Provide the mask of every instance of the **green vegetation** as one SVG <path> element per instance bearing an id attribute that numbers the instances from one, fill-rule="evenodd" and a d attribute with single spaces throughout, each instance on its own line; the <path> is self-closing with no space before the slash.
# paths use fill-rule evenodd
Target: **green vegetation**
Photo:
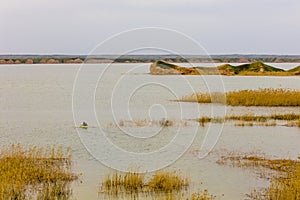
<path id="1" fill-rule="evenodd" d="M 271 200 L 276 199 L 280 200 L 291 199 L 300 199 L 300 195 L 299 191 L 300 185 L 300 163 L 298 160 L 280 159 L 272 160 L 261 157 L 251 156 L 230 155 L 222 157 L 223 158 L 217 162 L 220 164 L 226 164 L 230 163 L 232 166 L 241 167 L 248 167 L 259 168 L 263 174 L 267 174 L 267 170 L 271 170 L 275 172 L 275 175 L 271 175 L 271 177 L 265 177 L 270 179 L 270 186 L 264 189 L 260 190 L 255 189 L 249 196 L 252 199 L 266 199 Z"/>
<path id="2" fill-rule="evenodd" d="M 150 69 L 150 73 L 153 74 L 159 74 L 157 75 L 166 74 L 174 74 L 191 75 L 199 75 L 201 74 L 199 70 L 198 70 L 199 68 L 192 67 L 192 68 L 183 67 L 173 64 L 160 60 L 158 60 L 151 64 Z"/>
<path id="3" fill-rule="evenodd" d="M 299 67 L 286 71 L 282 69 L 276 68 L 261 62 L 256 62 L 235 66 L 228 64 L 221 65 L 217 67 L 183 67 L 161 60 L 157 60 L 151 64 L 150 69 L 150 74 L 158 75 L 169 74 L 193 75 L 240 75 L 244 76 L 248 75 L 253 76 L 292 76 L 300 74 Z"/>
<path id="4" fill-rule="evenodd" d="M 41 148 L 34 146 L 27 148 L 25 148 L 20 145 L 15 145 L 13 144 L 9 147 L 1 150 L 0 159 L 0 200 L 15 199 L 23 200 L 36 198 L 39 199 L 67 199 L 72 195 L 71 190 L 69 187 L 69 183 L 79 178 L 70 171 L 71 163 L 71 157 L 69 150 L 63 151 L 62 147 L 51 147 Z"/>
<path id="5" fill-rule="evenodd" d="M 296 67 L 292 69 L 288 70 L 288 72 L 291 72 L 295 74 L 296 75 L 300 75 L 300 66 Z"/>
<path id="6" fill-rule="evenodd" d="M 222 65 L 218 67 L 218 69 L 221 73 L 222 75 L 224 72 L 225 76 L 227 73 L 229 76 L 230 72 L 232 74 L 240 74 L 243 72 L 254 72 L 258 73 L 271 72 L 284 72 L 284 70 L 273 67 L 265 64 L 261 62 L 253 62 L 255 63 L 244 64 L 236 66 L 233 66 L 229 64 Z"/>
<path id="7" fill-rule="evenodd" d="M 203 94 L 199 93 L 185 96 L 177 101 L 187 102 L 210 103 L 220 103 L 229 105 L 234 106 L 300 106 L 300 91 L 296 90 L 280 89 L 260 89 L 258 90 L 245 90 L 229 92 L 225 94 L 219 93 L 210 93 L 212 94 L 205 93 Z M 225 101 L 224 96 L 227 96 Z"/>

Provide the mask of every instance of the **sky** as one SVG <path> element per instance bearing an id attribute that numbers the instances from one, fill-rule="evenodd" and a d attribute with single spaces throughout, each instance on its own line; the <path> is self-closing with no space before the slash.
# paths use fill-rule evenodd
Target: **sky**
<path id="1" fill-rule="evenodd" d="M 147 27 L 159 27 L 178 31 L 192 38 L 204 47 L 209 54 L 283 54 L 300 55 L 300 0 L 294 0 L 164 0 L 62 0 L 0 0 L 0 54 L 88 54 L 101 42 L 114 35 L 131 29 Z M 127 45 L 127 43 L 119 42 L 115 48 Z M 180 41 L 173 40 L 174 44 Z M 130 42 L 135 42 L 133 37 Z M 142 37 L 146 39 L 147 35 Z"/>

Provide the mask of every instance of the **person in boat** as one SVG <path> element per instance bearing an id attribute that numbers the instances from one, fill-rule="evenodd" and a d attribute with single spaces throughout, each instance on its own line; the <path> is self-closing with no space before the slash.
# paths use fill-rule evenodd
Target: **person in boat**
<path id="1" fill-rule="evenodd" d="M 82 123 L 82 126 L 88 126 L 88 125 L 84 120 Z"/>

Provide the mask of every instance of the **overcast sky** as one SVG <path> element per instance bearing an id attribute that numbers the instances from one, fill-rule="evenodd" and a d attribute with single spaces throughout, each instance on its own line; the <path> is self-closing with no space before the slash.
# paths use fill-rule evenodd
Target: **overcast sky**
<path id="1" fill-rule="evenodd" d="M 45 0 L 0 0 L 0 54 L 20 53 L 29 53 L 50 54 L 54 53 L 75 54 L 87 54 L 100 42 L 115 34 L 129 29 L 145 27 L 160 27 L 177 30 L 188 35 L 197 41 L 211 54 L 226 54 L 237 53 L 260 54 L 300 54 L 300 0 L 294 0 L 164 0 Z"/>

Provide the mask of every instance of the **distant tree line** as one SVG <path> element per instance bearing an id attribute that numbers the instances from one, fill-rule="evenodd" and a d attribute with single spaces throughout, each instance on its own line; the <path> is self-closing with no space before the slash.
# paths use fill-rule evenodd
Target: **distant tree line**
<path id="1" fill-rule="evenodd" d="M 256 62 L 279 63 L 289 62 L 294 63 L 300 63 L 300 57 L 284 57 L 280 56 L 276 57 L 272 56 L 273 57 L 268 57 L 264 56 L 260 57 L 252 57 L 247 56 L 243 57 L 239 56 L 235 57 L 230 57 L 226 56 L 222 57 L 216 57 L 212 56 L 211 58 L 207 57 L 201 57 L 197 58 L 196 56 L 190 57 L 178 57 L 180 56 L 175 57 L 165 56 L 167 57 L 161 56 L 152 56 L 146 57 L 148 56 L 124 57 L 119 57 L 115 59 L 111 58 L 104 58 L 106 57 L 101 58 L 95 57 L 96 58 L 90 57 L 86 59 L 83 57 L 60 57 L 62 58 L 56 57 L 31 57 L 13 58 L 10 56 L 6 58 L 2 56 L 0 58 L 0 64 L 60 64 L 58 63 L 65 64 L 79 64 L 84 62 L 91 63 L 106 63 L 110 62 L 119 63 L 152 63 L 158 60 L 163 60 L 167 62 L 180 63 L 184 63 L 188 62 L 195 63 L 249 63 Z"/>

